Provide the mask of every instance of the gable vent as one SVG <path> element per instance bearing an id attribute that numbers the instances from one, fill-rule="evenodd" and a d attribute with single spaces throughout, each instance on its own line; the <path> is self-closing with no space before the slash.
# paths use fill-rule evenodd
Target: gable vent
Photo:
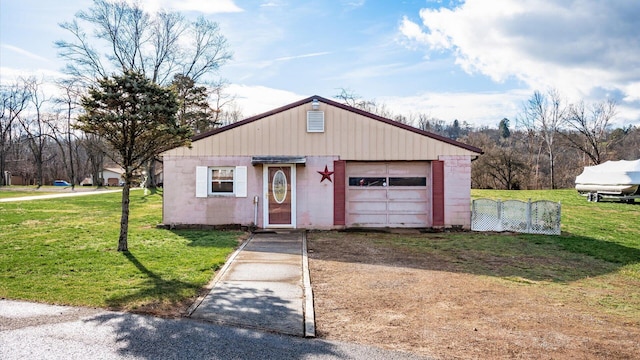
<path id="1" fill-rule="evenodd" d="M 324 132 L 324 111 L 307 111 L 307 132 Z"/>

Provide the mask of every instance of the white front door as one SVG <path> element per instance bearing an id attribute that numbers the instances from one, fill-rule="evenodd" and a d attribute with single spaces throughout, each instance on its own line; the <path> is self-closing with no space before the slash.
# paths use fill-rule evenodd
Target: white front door
<path id="1" fill-rule="evenodd" d="M 286 164 L 270 165 L 265 164 L 263 170 L 263 207 L 264 221 L 265 227 L 272 228 L 296 228 L 296 169 L 295 165 Z"/>

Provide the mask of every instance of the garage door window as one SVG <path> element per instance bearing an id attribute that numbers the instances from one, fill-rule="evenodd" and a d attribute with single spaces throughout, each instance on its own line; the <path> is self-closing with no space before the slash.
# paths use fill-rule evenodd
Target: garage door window
<path id="1" fill-rule="evenodd" d="M 382 177 L 349 177 L 349 186 L 356 187 L 388 186 L 401 186 L 418 187 L 422 187 L 426 186 L 426 177 L 388 177 L 390 178 Z"/>
<path id="2" fill-rule="evenodd" d="M 388 181 L 389 186 L 426 186 L 426 177 L 389 177 L 389 183 Z"/>
<path id="3" fill-rule="evenodd" d="M 383 186 L 387 186 L 387 181 L 386 177 L 349 177 L 349 186 L 362 187 Z"/>

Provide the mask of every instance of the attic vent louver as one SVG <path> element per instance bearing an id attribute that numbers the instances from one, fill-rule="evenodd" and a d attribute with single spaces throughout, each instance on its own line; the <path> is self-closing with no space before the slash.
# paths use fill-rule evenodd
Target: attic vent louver
<path id="1" fill-rule="evenodd" d="M 324 111 L 307 111 L 307 132 L 320 132 L 320 133 L 324 132 Z"/>

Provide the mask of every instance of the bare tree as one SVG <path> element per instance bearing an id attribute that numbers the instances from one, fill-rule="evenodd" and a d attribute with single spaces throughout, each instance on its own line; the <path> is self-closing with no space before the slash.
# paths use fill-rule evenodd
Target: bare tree
<path id="1" fill-rule="evenodd" d="M 66 72 L 86 84 L 95 85 L 97 80 L 105 78 L 114 73 L 124 73 L 131 71 L 142 75 L 156 84 L 168 85 L 176 74 L 195 83 L 217 83 L 213 80 L 205 81 L 206 75 L 215 73 L 232 57 L 226 38 L 221 34 L 217 23 L 201 17 L 190 23 L 179 13 L 161 11 L 151 14 L 144 11 L 139 4 L 121 0 L 114 1 L 102 0 L 94 0 L 92 8 L 78 13 L 73 21 L 62 23 L 61 27 L 69 32 L 74 37 L 72 41 L 59 40 L 56 44 L 62 57 L 67 60 Z M 146 169 L 152 180 L 144 184 L 154 186 L 155 162 L 157 154 L 151 154 Z M 88 37 L 85 27 L 95 30 L 93 37 Z M 108 49 L 107 55 L 101 55 L 104 49 Z"/>
<path id="2" fill-rule="evenodd" d="M 589 159 L 592 164 L 596 165 L 601 163 L 611 142 L 607 140 L 610 121 L 616 116 L 616 104 L 614 100 L 609 99 L 587 106 L 582 101 L 577 104 L 570 106 L 569 114 L 566 118 L 565 123 L 579 134 L 579 137 L 569 136 L 565 138 L 570 142 L 571 146 L 583 152 Z"/>
<path id="3" fill-rule="evenodd" d="M 432 116 L 427 114 L 419 114 L 417 118 L 417 122 L 416 127 L 421 130 L 430 132 L 444 136 L 446 136 L 446 130 L 447 126 L 445 121 Z"/>
<path id="4" fill-rule="evenodd" d="M 165 85 L 169 83 L 175 74 L 180 74 L 199 82 L 205 75 L 217 72 L 231 57 L 226 38 L 221 35 L 218 24 L 202 17 L 190 23 L 181 14 L 163 11 L 152 14 L 145 12 L 138 3 L 123 1 L 94 0 L 91 8 L 76 14 L 76 19 L 70 22 L 65 22 L 59 25 L 73 36 L 71 41 L 62 40 L 55 42 L 61 56 L 67 61 L 66 73 L 91 84 L 115 72 L 121 73 L 132 71 L 142 74 L 154 83 Z M 93 37 L 88 36 L 85 27 L 93 31 Z"/>
<path id="5" fill-rule="evenodd" d="M 6 164 L 7 156 L 13 143 L 12 138 L 12 132 L 14 127 L 15 121 L 26 107 L 30 98 L 30 93 L 25 83 L 21 81 L 11 85 L 1 85 L 0 88 L 0 186 L 7 185 L 6 172 L 7 171 Z"/>
<path id="6" fill-rule="evenodd" d="M 104 186 L 101 174 L 103 170 L 105 158 L 108 150 L 108 146 L 100 136 L 88 133 L 87 133 L 79 140 L 85 150 L 87 158 L 86 159 L 87 163 L 86 166 L 90 172 L 93 186 L 100 187 Z"/>
<path id="7" fill-rule="evenodd" d="M 242 112 L 236 102 L 236 96 L 224 92 L 228 84 L 227 82 L 222 80 L 209 86 L 209 94 L 210 102 L 213 103 L 214 126 L 224 126 L 241 120 L 242 116 Z"/>
<path id="8" fill-rule="evenodd" d="M 221 110 L 220 116 L 219 120 L 222 125 L 226 125 L 234 123 L 242 120 L 244 116 L 242 108 L 234 101 L 226 104 Z"/>
<path id="9" fill-rule="evenodd" d="M 541 144 L 545 149 L 548 156 L 549 163 L 550 188 L 555 189 L 556 187 L 554 171 L 555 167 L 556 150 L 555 137 L 566 118 L 567 114 L 567 109 L 558 91 L 553 89 L 544 94 L 536 90 L 533 95 L 524 105 L 521 114 L 518 118 L 519 125 L 523 127 L 535 138 L 539 139 Z"/>
<path id="10" fill-rule="evenodd" d="M 484 154 L 477 159 L 472 164 L 472 186 L 479 188 L 488 188 L 512 190 L 520 189 L 526 176 L 527 170 L 523 148 L 525 145 L 520 138 L 523 134 L 521 132 L 515 133 L 507 139 L 503 138 L 500 129 L 494 129 L 484 128 L 469 134 L 465 139 L 470 144 L 483 149 Z"/>
<path id="11" fill-rule="evenodd" d="M 339 93 L 333 97 L 339 100 L 344 104 L 361 110 L 373 113 L 376 113 L 376 105 L 375 101 L 362 99 L 361 96 L 356 94 L 353 90 L 342 88 L 340 88 L 340 93 Z"/>
<path id="12" fill-rule="evenodd" d="M 36 169 L 36 184 L 39 189 L 43 185 L 44 180 L 43 165 L 45 161 L 45 148 L 49 134 L 49 127 L 46 123 L 52 120 L 49 116 L 50 114 L 45 113 L 45 105 L 50 100 L 44 93 L 41 88 L 42 82 L 32 77 L 23 81 L 28 91 L 32 113 L 27 114 L 23 112 L 17 118 L 26 135 L 26 140 L 32 155 Z"/>
<path id="13" fill-rule="evenodd" d="M 73 133 L 73 128 L 72 124 L 78 107 L 82 89 L 79 85 L 78 81 L 73 79 L 63 79 L 57 83 L 58 87 L 62 92 L 62 95 L 53 100 L 57 103 L 63 105 L 61 112 L 64 113 L 63 118 L 58 114 L 57 121 L 53 121 L 48 124 L 53 134 L 52 138 L 59 146 L 63 164 L 66 171 L 67 177 L 71 183 L 72 190 L 74 189 L 77 182 L 76 165 L 78 161 L 74 157 L 77 152 L 77 144 L 79 144 Z"/>

